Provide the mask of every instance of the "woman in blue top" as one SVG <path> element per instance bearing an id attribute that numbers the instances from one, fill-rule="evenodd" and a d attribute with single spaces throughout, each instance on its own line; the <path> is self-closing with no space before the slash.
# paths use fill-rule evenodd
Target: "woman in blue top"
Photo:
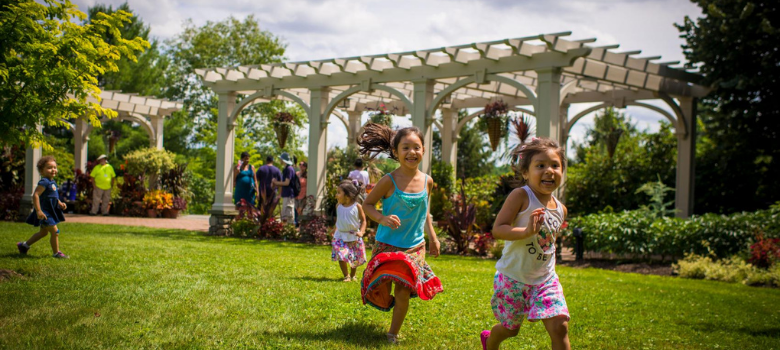
<path id="1" fill-rule="evenodd" d="M 235 169 L 234 182 L 235 186 L 234 193 L 234 204 L 239 204 L 243 198 L 250 205 L 255 206 L 256 197 L 259 197 L 259 189 L 257 185 L 257 181 L 256 174 L 253 167 L 249 163 L 249 155 L 246 151 L 241 154 L 241 158 Z"/>
<path id="2" fill-rule="evenodd" d="M 26 254 L 30 248 L 30 246 L 48 234 L 51 234 L 50 242 L 52 249 L 54 258 L 69 258 L 59 250 L 59 242 L 58 244 L 59 231 L 56 225 L 60 222 L 65 221 L 63 210 L 66 208 L 66 204 L 60 201 L 59 198 L 56 183 L 54 179 L 58 172 L 55 158 L 51 156 L 45 156 L 40 159 L 37 164 L 38 170 L 42 177 L 32 196 L 33 204 L 35 208 L 34 212 L 30 213 L 26 220 L 27 223 L 40 228 L 39 232 L 30 237 L 26 242 L 17 242 L 17 248 L 21 254 Z"/>
<path id="3" fill-rule="evenodd" d="M 361 290 L 363 301 L 383 311 L 393 310 L 392 322 L 386 337 L 390 343 L 396 343 L 398 334 L 408 310 L 409 299 L 415 296 L 427 301 L 443 290 L 441 283 L 425 261 L 425 241 L 424 232 L 428 232 L 430 255 L 439 256 L 440 244 L 433 229 L 429 213 L 429 193 L 435 182 L 418 168 L 425 152 L 422 135 L 417 127 L 404 128 L 395 132 L 385 125 L 368 123 L 358 142 L 362 155 L 385 153 L 400 163 L 400 167 L 381 179 L 364 201 L 363 207 L 366 215 L 380 224 L 376 237 L 377 244 L 373 251 L 373 255 L 364 273 Z M 377 212 L 376 203 L 382 199 L 382 213 Z M 391 287 L 394 282 L 395 286 L 391 297 Z"/>

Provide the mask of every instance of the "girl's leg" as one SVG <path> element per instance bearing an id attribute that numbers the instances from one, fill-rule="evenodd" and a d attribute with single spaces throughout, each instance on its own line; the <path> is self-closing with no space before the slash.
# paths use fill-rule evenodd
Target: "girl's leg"
<path id="1" fill-rule="evenodd" d="M 59 236 L 58 230 L 56 224 L 55 226 L 50 226 L 45 228 L 50 232 L 50 242 L 53 253 L 54 254 L 55 254 L 60 251 L 59 248 L 58 238 Z"/>
<path id="2" fill-rule="evenodd" d="M 410 289 L 398 284 L 395 284 L 394 294 L 395 302 L 393 309 L 393 313 L 391 325 L 389 331 L 390 334 L 397 335 L 399 332 L 408 310 L 409 302 L 411 293 Z"/>
<path id="3" fill-rule="evenodd" d="M 350 277 L 353 281 L 355 278 L 355 277 L 357 269 L 356 267 L 350 267 Z"/>
<path id="4" fill-rule="evenodd" d="M 552 350 L 569 350 L 571 349 L 568 336 L 568 321 L 567 317 L 560 316 L 542 320 L 545 327 L 552 341 Z"/>
<path id="5" fill-rule="evenodd" d="M 486 342 L 488 350 L 498 350 L 501 343 L 508 338 L 517 336 L 519 329 L 511 330 L 505 327 L 499 323 L 493 326 L 491 330 L 490 335 Z"/>
<path id="6" fill-rule="evenodd" d="M 343 275 L 344 277 L 344 281 L 348 281 L 349 279 L 348 270 L 348 266 L 347 262 L 343 261 L 338 261 Z"/>
<path id="7" fill-rule="evenodd" d="M 41 226 L 40 231 L 36 233 L 31 236 L 25 243 L 29 246 L 30 246 L 47 235 L 48 233 L 47 227 L 43 226 Z"/>

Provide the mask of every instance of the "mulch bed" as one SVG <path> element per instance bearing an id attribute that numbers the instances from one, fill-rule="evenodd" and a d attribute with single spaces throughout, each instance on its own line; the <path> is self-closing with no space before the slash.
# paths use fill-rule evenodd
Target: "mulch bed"
<path id="1" fill-rule="evenodd" d="M 558 264 L 577 268 L 586 268 L 590 267 L 595 268 L 611 270 L 615 271 L 636 273 L 648 275 L 653 275 L 670 276 L 674 275 L 672 270 L 671 263 L 654 263 L 650 264 L 645 262 L 638 263 L 630 262 L 624 262 L 612 260 L 590 259 L 577 261 L 558 261 Z"/>

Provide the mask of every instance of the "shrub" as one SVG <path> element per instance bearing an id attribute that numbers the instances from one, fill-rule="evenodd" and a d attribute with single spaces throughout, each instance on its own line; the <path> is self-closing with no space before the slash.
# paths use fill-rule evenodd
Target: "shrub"
<path id="1" fill-rule="evenodd" d="M 128 216 L 140 216 L 144 215 L 143 211 L 143 207 L 135 206 L 135 202 L 143 201 L 145 194 L 145 190 L 142 177 L 133 175 L 125 172 L 122 183 L 119 186 L 119 197 L 116 201 L 115 204 L 121 215 Z"/>
<path id="2" fill-rule="evenodd" d="M 172 206 L 172 199 L 173 199 L 171 194 L 161 190 L 155 190 L 146 193 L 143 198 L 144 206 L 148 209 L 155 209 L 159 210 L 166 209 L 170 209 Z"/>
<path id="3" fill-rule="evenodd" d="M 642 210 L 595 214 L 570 219 L 570 228 L 581 227 L 585 235 L 585 250 L 605 253 L 626 254 L 636 257 L 648 257 L 659 254 L 662 258 L 681 258 L 687 253 L 724 258 L 734 255 L 746 250 L 759 232 L 764 232 L 768 238 L 780 238 L 780 209 L 773 208 L 751 213 L 739 213 L 728 215 L 707 214 L 686 219 L 664 217 L 656 219 Z M 566 230 L 564 234 L 571 235 L 572 230 Z"/>
<path id="4" fill-rule="evenodd" d="M 260 227 L 257 233 L 258 238 L 265 238 L 278 239 L 282 237 L 284 232 L 284 224 L 273 217 L 267 219 Z"/>
<path id="5" fill-rule="evenodd" d="M 475 227 L 476 215 L 476 210 L 475 205 L 471 203 L 472 199 L 465 193 L 465 188 L 462 181 L 460 193 L 455 196 L 455 202 L 452 210 L 445 215 L 446 219 L 445 224 L 449 238 L 455 242 L 458 254 L 465 252 Z"/>
<path id="6" fill-rule="evenodd" d="M 283 226 L 281 237 L 284 240 L 297 240 L 299 235 L 297 230 L 294 224 L 286 223 Z"/>
<path id="7" fill-rule="evenodd" d="M 135 175 L 144 174 L 150 181 L 150 186 L 155 186 L 156 180 L 158 176 L 167 172 L 175 167 L 174 158 L 174 154 L 166 150 L 160 150 L 153 148 L 146 148 L 134 151 L 126 155 L 125 158 L 127 165 L 127 171 Z"/>
<path id="8" fill-rule="evenodd" d="M 481 177 L 464 179 L 466 197 L 470 199 L 476 210 L 475 219 L 476 224 L 484 231 L 491 230 L 495 217 L 495 215 L 491 209 L 491 204 L 495 199 L 493 196 L 495 190 L 499 183 L 499 176 L 493 175 L 490 175 Z"/>
<path id="9" fill-rule="evenodd" d="M 488 256 L 488 252 L 492 252 L 492 248 L 495 242 L 492 236 L 491 232 L 486 232 L 482 234 L 476 234 L 471 237 L 471 245 L 473 248 L 475 254 L 481 256 Z"/>
<path id="10" fill-rule="evenodd" d="M 19 214 L 20 202 L 23 195 L 23 187 L 19 187 L 0 193 L 0 220 L 7 221 L 15 221 L 19 218 Z"/>
<path id="11" fill-rule="evenodd" d="M 241 218 L 243 219 L 238 219 L 234 220 L 231 224 L 232 232 L 233 230 L 233 235 L 241 237 L 250 237 L 254 236 L 256 232 L 258 227 L 254 221 L 250 219 L 246 218 Z"/>
<path id="12" fill-rule="evenodd" d="M 762 235 L 759 235 L 755 243 L 750 246 L 750 257 L 748 262 L 760 268 L 767 268 L 779 261 L 780 261 L 780 238 L 766 238 Z"/>
<path id="13" fill-rule="evenodd" d="M 747 263 L 742 259 L 736 255 L 727 259 L 715 260 L 709 257 L 692 254 L 687 254 L 685 258 L 673 265 L 673 269 L 682 277 L 686 278 L 715 280 L 750 285 L 780 286 L 780 264 L 776 264 L 771 268 L 767 270 L 758 268 Z"/>
<path id="14" fill-rule="evenodd" d="M 308 241 L 313 241 L 318 244 L 324 244 L 329 243 L 328 229 L 326 224 L 327 220 L 324 216 L 316 216 L 310 216 L 301 221 L 300 228 L 301 240 Z"/>

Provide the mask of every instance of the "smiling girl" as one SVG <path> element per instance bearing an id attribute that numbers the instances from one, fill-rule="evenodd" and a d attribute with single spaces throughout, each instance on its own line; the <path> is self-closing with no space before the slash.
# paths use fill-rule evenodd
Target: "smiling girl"
<path id="1" fill-rule="evenodd" d="M 60 222 L 65 221 L 63 210 L 66 208 L 66 204 L 60 201 L 57 189 L 57 185 L 53 178 L 58 174 L 57 164 L 54 157 L 50 156 L 45 156 L 40 159 L 37 164 L 37 168 L 42 178 L 39 182 L 32 196 L 32 200 L 34 205 L 35 210 L 27 217 L 26 222 L 36 227 L 40 226 L 40 230 L 24 242 L 17 242 L 17 248 L 21 254 L 26 254 L 30 248 L 31 245 L 47 235 L 51 234 L 50 242 L 54 258 L 69 258 L 59 250 L 59 230 L 56 225 Z"/>
<path id="2" fill-rule="evenodd" d="M 494 292 L 491 302 L 494 315 L 499 322 L 490 330 L 486 330 L 481 333 L 482 348 L 494 350 L 506 339 L 517 335 L 523 319 L 533 322 L 541 320 L 552 341 L 552 349 L 570 349 L 568 334 L 569 313 L 561 285 L 555 270 L 555 240 L 568 210 L 553 196 L 553 192 L 560 186 L 566 166 L 564 150 L 554 141 L 543 138 L 534 138 L 531 142 L 521 147 L 517 155 L 519 159 L 517 172 L 521 174 L 524 185 L 510 193 L 495 220 L 492 232 L 494 238 L 506 241 L 502 256 L 496 265 L 497 271 L 494 278 Z"/>
<path id="3" fill-rule="evenodd" d="M 425 232 L 428 234 L 430 255 L 439 256 L 440 244 L 433 229 L 429 211 L 429 193 L 434 184 L 433 180 L 418 169 L 425 152 L 422 135 L 417 127 L 409 127 L 395 131 L 384 125 L 368 123 L 358 142 L 361 155 L 385 153 L 392 159 L 399 162 L 399 167 L 381 179 L 363 202 L 364 213 L 371 219 L 379 223 L 373 255 L 364 272 L 361 287 L 363 301 L 383 311 L 393 310 L 392 322 L 387 335 L 388 342 L 397 344 L 398 334 L 408 310 L 410 297 L 419 297 L 423 300 L 429 300 L 443 290 L 441 283 L 425 260 Z M 376 203 L 382 200 L 382 213 L 377 212 Z"/>

